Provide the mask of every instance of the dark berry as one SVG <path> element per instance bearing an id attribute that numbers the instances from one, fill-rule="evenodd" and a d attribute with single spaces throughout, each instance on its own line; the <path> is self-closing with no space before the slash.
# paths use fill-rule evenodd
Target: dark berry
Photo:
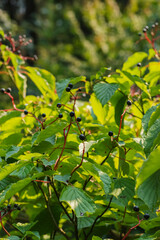
<path id="1" fill-rule="evenodd" d="M 85 141 L 85 135 L 84 134 L 80 134 L 79 137 L 79 139 L 83 141 L 84 139 Z"/>
<path id="2" fill-rule="evenodd" d="M 63 117 L 63 114 L 61 113 L 60 112 L 58 117 L 61 118 Z"/>
<path id="3" fill-rule="evenodd" d="M 138 206 L 134 206 L 133 209 L 135 212 L 139 212 L 139 207 Z"/>
<path id="4" fill-rule="evenodd" d="M 111 131 L 109 131 L 108 134 L 109 136 L 113 136 L 113 132 Z"/>
<path id="5" fill-rule="evenodd" d="M 42 117 L 45 118 L 46 116 L 45 112 L 44 114 L 43 112 Z"/>
<path id="6" fill-rule="evenodd" d="M 67 87 L 66 90 L 68 92 L 70 92 L 71 88 L 69 87 Z"/>
<path id="7" fill-rule="evenodd" d="M 157 22 L 155 22 L 155 25 L 158 26 L 160 24 Z"/>
<path id="8" fill-rule="evenodd" d="M 21 207 L 19 206 L 18 205 L 17 210 L 21 210 Z"/>
<path id="9" fill-rule="evenodd" d="M 145 29 L 148 30 L 149 30 L 149 26 L 145 26 Z"/>
<path id="10" fill-rule="evenodd" d="M 11 209 L 11 205 L 9 203 L 7 206 L 8 211 L 9 210 Z"/>
<path id="11" fill-rule="evenodd" d="M 18 204 L 14 204 L 14 207 L 17 208 L 18 206 Z"/>
<path id="12" fill-rule="evenodd" d="M 81 122 L 81 118 L 79 117 L 78 116 L 76 120 L 78 121 L 76 122 Z"/>
<path id="13" fill-rule="evenodd" d="M 79 87 L 77 91 L 80 92 L 83 90 L 80 88 Z"/>
<path id="14" fill-rule="evenodd" d="M 9 93 L 11 92 L 11 88 L 7 88 L 6 92 Z"/>
<path id="15" fill-rule="evenodd" d="M 127 102 L 128 107 L 129 106 L 133 105 L 132 104 L 132 103 L 129 99 Z"/>
<path id="16" fill-rule="evenodd" d="M 75 113 L 73 111 L 71 112 L 70 113 L 70 117 L 74 117 Z"/>
<path id="17" fill-rule="evenodd" d="M 61 106 L 61 103 L 58 103 L 57 106 L 59 108 L 61 108 L 62 104 Z"/>
<path id="18" fill-rule="evenodd" d="M 1 93 L 4 93 L 6 91 L 4 90 L 6 89 L 2 88 L 0 89 Z"/>
<path id="19" fill-rule="evenodd" d="M 24 110 L 24 114 L 27 115 L 28 113 L 28 111 L 26 110 Z"/>
<path id="20" fill-rule="evenodd" d="M 137 33 L 139 34 L 137 35 L 141 37 L 143 35 L 141 33 Z"/>
<path id="21" fill-rule="evenodd" d="M 145 215 L 144 213 L 144 219 L 148 220 L 150 216 L 147 212 Z"/>
<path id="22" fill-rule="evenodd" d="M 145 27 L 143 30 L 143 33 L 146 33 L 147 31 Z"/>
<path id="23" fill-rule="evenodd" d="M 21 50 L 18 50 L 17 53 L 20 54 L 21 54 Z"/>
<path id="24" fill-rule="evenodd" d="M 114 177 L 113 176 L 113 180 L 116 180 L 118 178 Z"/>
<path id="25" fill-rule="evenodd" d="M 152 28 L 155 28 L 155 24 L 152 24 Z"/>
<path id="26" fill-rule="evenodd" d="M 137 67 L 141 67 L 141 63 L 137 63 Z"/>
<path id="27" fill-rule="evenodd" d="M 69 83 L 68 86 L 71 90 L 73 88 L 73 84 L 71 83 Z"/>

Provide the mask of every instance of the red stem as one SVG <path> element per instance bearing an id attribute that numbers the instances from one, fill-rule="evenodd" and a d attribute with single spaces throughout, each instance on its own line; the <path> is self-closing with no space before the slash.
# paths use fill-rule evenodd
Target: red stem
<path id="1" fill-rule="evenodd" d="M 56 161 L 55 165 L 54 166 L 54 170 L 57 170 L 59 162 L 61 158 L 64 151 L 67 139 L 68 134 L 72 123 L 71 121 L 73 120 L 71 120 L 69 125 L 63 129 L 64 133 L 64 144 L 61 152 L 59 157 Z M 65 130 L 68 126 L 68 129 L 66 135 L 65 134 Z"/>
<path id="2" fill-rule="evenodd" d="M 9 237 L 10 236 L 11 236 L 5 228 L 2 222 L 2 219 L 1 222 L 0 222 L 3 229 Z"/>
<path id="3" fill-rule="evenodd" d="M 85 150 L 85 143 L 83 141 L 83 148 L 82 159 L 79 165 L 74 168 L 71 173 L 71 177 L 75 171 L 79 168 L 80 168 L 83 162 Z"/>
<path id="4" fill-rule="evenodd" d="M 143 220 L 144 219 L 140 220 L 139 217 L 140 216 L 137 216 L 139 221 L 139 223 L 131 228 L 129 230 L 123 238 L 122 240 L 125 240 L 130 233 L 134 228 L 138 227 Z"/>
<path id="5" fill-rule="evenodd" d="M 121 116 L 120 123 L 119 130 L 118 134 L 117 139 L 118 140 L 120 134 L 122 123 L 123 117 L 126 112 L 128 108 L 128 106 L 124 111 Z"/>

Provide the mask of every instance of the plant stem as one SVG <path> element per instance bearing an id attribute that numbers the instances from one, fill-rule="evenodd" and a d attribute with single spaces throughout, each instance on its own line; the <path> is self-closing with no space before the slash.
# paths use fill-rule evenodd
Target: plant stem
<path id="1" fill-rule="evenodd" d="M 99 219 L 106 213 L 110 206 L 113 198 L 113 196 L 111 196 L 110 200 L 106 208 L 101 214 L 97 216 L 93 223 L 91 228 L 87 235 L 86 234 L 85 240 L 87 240 L 89 236 L 92 232 L 94 227 L 98 220 Z"/>

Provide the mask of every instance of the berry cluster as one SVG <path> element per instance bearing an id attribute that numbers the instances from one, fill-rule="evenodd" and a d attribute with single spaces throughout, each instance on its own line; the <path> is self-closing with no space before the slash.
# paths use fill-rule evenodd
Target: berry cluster
<path id="1" fill-rule="evenodd" d="M 7 47 L 7 50 L 14 52 L 12 53 L 16 53 L 24 60 L 31 60 L 33 61 L 38 59 L 39 58 L 35 55 L 32 57 L 26 57 L 22 55 L 21 51 L 21 47 L 26 46 L 32 43 L 32 41 L 30 38 L 28 41 L 26 35 L 21 36 L 21 34 L 18 39 L 19 40 L 15 40 L 12 36 L 12 33 L 7 34 L 9 35 L 5 34 L 4 39 L 8 40 L 10 45 L 10 47 Z M 3 39 L 0 39 L 0 45 L 4 44 L 3 43 Z"/>
<path id="2" fill-rule="evenodd" d="M 143 215 L 144 219 L 148 220 L 150 216 L 147 212 L 146 214 Z M 133 208 L 133 209 L 135 212 L 139 212 L 139 207 L 135 205 Z"/>

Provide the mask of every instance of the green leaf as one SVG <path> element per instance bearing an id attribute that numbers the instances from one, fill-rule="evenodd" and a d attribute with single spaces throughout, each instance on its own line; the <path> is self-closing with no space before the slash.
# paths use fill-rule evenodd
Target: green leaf
<path id="1" fill-rule="evenodd" d="M 124 108 L 127 98 L 127 96 L 121 96 L 121 97 L 117 99 L 117 102 L 115 108 L 115 120 L 117 125 L 119 126 L 122 113 L 123 113 Z"/>
<path id="2" fill-rule="evenodd" d="M 91 106 L 92 104 L 93 111 L 96 116 L 98 120 L 101 124 L 105 124 L 106 120 L 106 118 L 108 110 L 108 106 L 106 104 L 103 108 L 102 105 L 95 95 L 96 94 L 92 94 L 90 98 Z"/>
<path id="3" fill-rule="evenodd" d="M 71 176 L 69 174 L 67 175 L 62 175 L 64 176 L 60 175 L 54 175 L 54 180 L 56 180 L 60 182 L 62 182 L 66 184 L 67 184 Z"/>
<path id="4" fill-rule="evenodd" d="M 142 126 L 145 132 L 147 132 L 148 128 L 148 126 L 151 116 L 154 111 L 156 111 L 157 106 L 152 106 L 152 107 L 148 109 L 148 110 L 145 114 L 142 119 Z"/>
<path id="5" fill-rule="evenodd" d="M 159 117 L 160 119 L 160 104 L 158 104 L 157 106 L 156 104 L 156 109 L 152 114 L 149 121 L 148 128 L 150 128 Z"/>
<path id="6" fill-rule="evenodd" d="M 12 236 L 14 235 L 10 236 L 6 239 L 11 240 L 19 240 L 21 239 L 17 236 Z"/>
<path id="7" fill-rule="evenodd" d="M 138 63 L 138 62 L 142 62 L 142 60 L 148 57 L 147 53 L 143 52 L 137 52 L 135 53 L 129 57 L 127 61 L 123 64 L 123 70 L 126 70 L 132 67 Z"/>
<path id="8" fill-rule="evenodd" d="M 17 228 L 18 230 L 24 234 L 24 233 L 32 228 L 37 222 L 27 223 L 23 223 L 19 222 L 15 224 L 13 222 L 13 226 Z"/>
<path id="9" fill-rule="evenodd" d="M 55 78 L 51 73 L 46 70 L 38 68 L 32 67 L 28 67 L 24 68 L 29 72 L 27 74 L 37 87 L 40 90 L 44 97 L 50 98 L 54 100 L 56 99 L 56 96 L 54 92 L 55 90 Z"/>
<path id="10" fill-rule="evenodd" d="M 129 173 L 129 165 L 126 161 L 125 162 L 126 158 L 125 152 L 123 148 L 119 147 L 119 168 L 122 175 L 123 176 L 130 174 Z"/>
<path id="11" fill-rule="evenodd" d="M 50 143 L 50 140 L 53 144 L 53 139 L 55 139 L 55 135 L 58 131 L 63 132 L 63 128 L 65 127 L 65 123 L 62 122 L 58 124 L 53 124 L 49 126 L 48 126 L 38 134 L 36 134 L 32 142 L 34 142 L 34 145 L 36 142 L 36 144 L 41 142 L 44 141 L 49 141 Z M 51 140 L 52 138 L 52 142 Z"/>
<path id="12" fill-rule="evenodd" d="M 146 161 L 145 160 L 140 170 L 140 172 L 137 177 L 137 184 L 136 182 L 137 187 L 141 184 L 149 177 L 158 170 L 160 169 L 160 162 L 158 157 L 156 156 L 160 156 L 160 145 L 158 148 L 151 152 L 151 153 Z"/>
<path id="13" fill-rule="evenodd" d="M 11 173 L 17 169 L 18 169 L 27 164 L 28 162 L 28 160 L 24 160 L 22 161 L 18 161 L 14 163 L 9 164 L 3 167 L 0 171 L 0 181 L 3 179 Z"/>
<path id="14" fill-rule="evenodd" d="M 95 218 L 89 216 L 87 217 L 79 217 L 78 220 L 78 229 L 81 229 L 89 227 L 92 225 L 95 219 Z"/>
<path id="15" fill-rule="evenodd" d="M 118 71 L 123 78 L 128 81 L 130 81 L 135 84 L 145 93 L 150 97 L 150 95 L 146 85 L 144 81 L 140 77 L 131 75 L 129 72 L 125 71 L 120 71 L 120 70 Z"/>
<path id="16" fill-rule="evenodd" d="M 8 188 L 7 188 L 0 193 L 0 204 L 4 203 L 4 202 L 10 198 L 15 194 L 19 192 L 23 189 L 31 182 L 37 178 L 44 176 L 49 175 L 49 172 L 40 172 L 42 173 L 38 173 L 34 175 L 32 176 L 34 177 L 29 177 L 22 180 L 20 180 L 17 182 L 9 185 Z M 52 170 L 51 173 L 52 174 L 53 174 Z"/>
<path id="17" fill-rule="evenodd" d="M 98 98 L 98 101 L 99 99 L 103 107 L 106 103 L 107 103 L 114 94 L 115 92 L 118 88 L 119 87 L 118 84 L 114 84 L 113 82 L 113 84 L 103 83 L 98 83 L 93 87 L 95 88 L 93 88 L 97 98 Z"/>
<path id="18" fill-rule="evenodd" d="M 160 119 L 157 119 L 148 131 L 146 137 L 145 135 L 144 144 L 144 150 L 146 155 L 148 156 L 150 154 L 151 148 L 155 147 L 154 146 L 154 142 L 155 142 L 157 137 L 159 136 L 160 132 Z"/>
<path id="19" fill-rule="evenodd" d="M 92 239 L 93 240 L 101 240 L 103 239 L 97 236 L 93 236 Z"/>
<path id="20" fill-rule="evenodd" d="M 135 193 L 135 181 L 133 179 L 127 178 L 119 178 L 121 179 L 117 179 L 115 182 L 114 191 L 113 189 L 112 195 L 116 197 L 120 202 L 124 204 L 124 206 L 128 205 L 128 203 L 133 197 Z"/>
<path id="21" fill-rule="evenodd" d="M 157 202 L 160 198 L 160 170 L 159 170 L 153 174 L 149 177 L 139 186 L 137 191 L 138 197 L 142 199 L 149 208 L 153 208 L 157 206 L 156 205 Z"/>
<path id="22" fill-rule="evenodd" d="M 62 192 L 60 197 L 60 201 L 64 201 L 68 203 L 72 209 L 73 210 L 74 210 L 77 217 L 79 217 L 87 212 L 91 213 L 95 212 L 96 207 L 95 206 L 94 202 L 90 197 L 90 196 L 85 193 L 82 189 L 79 189 L 75 187 L 69 186 L 67 186 Z"/>
<path id="23" fill-rule="evenodd" d="M 109 191 L 110 193 L 111 184 L 111 180 L 107 173 L 104 172 L 100 170 L 96 167 L 94 167 L 97 171 L 101 181 L 100 183 L 103 188 L 106 195 L 108 195 Z"/>
<path id="24" fill-rule="evenodd" d="M 20 149 L 20 147 L 15 146 L 11 146 L 8 150 L 6 154 L 5 160 L 6 160 L 10 157 L 17 153 L 18 153 L 18 152 Z"/>

